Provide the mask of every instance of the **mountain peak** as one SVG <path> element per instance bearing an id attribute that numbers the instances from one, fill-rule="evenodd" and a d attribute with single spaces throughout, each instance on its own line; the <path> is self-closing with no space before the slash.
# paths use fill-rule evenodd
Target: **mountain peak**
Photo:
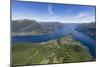
<path id="1" fill-rule="evenodd" d="M 21 19 L 19 20 L 13 20 L 18 22 L 20 23 L 25 22 L 37 22 L 35 20 L 25 19 Z"/>

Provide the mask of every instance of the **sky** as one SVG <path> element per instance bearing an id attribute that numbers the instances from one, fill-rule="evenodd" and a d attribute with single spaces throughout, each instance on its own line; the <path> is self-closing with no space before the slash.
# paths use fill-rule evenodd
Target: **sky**
<path id="1" fill-rule="evenodd" d="M 42 22 L 52 22 L 50 21 L 65 23 L 84 23 L 95 22 L 95 6 L 78 5 L 68 4 L 59 4 L 55 3 L 57 4 L 52 3 L 48 3 L 34 2 L 27 2 L 13 1 L 12 4 L 12 20 L 15 20 L 28 19 L 34 20 Z"/>

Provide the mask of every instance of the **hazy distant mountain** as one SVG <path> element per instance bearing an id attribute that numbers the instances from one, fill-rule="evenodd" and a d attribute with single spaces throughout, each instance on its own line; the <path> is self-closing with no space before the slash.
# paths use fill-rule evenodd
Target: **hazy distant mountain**
<path id="1" fill-rule="evenodd" d="M 40 26 L 41 24 L 43 28 L 49 30 L 54 31 L 52 30 L 62 29 L 64 25 L 65 24 L 63 24 L 59 22 L 40 22 Z"/>
<path id="2" fill-rule="evenodd" d="M 90 22 L 92 23 L 87 23 L 79 24 L 77 28 L 78 31 L 83 32 L 86 34 L 91 36 L 94 37 L 96 36 L 96 23 L 94 22 Z"/>
<path id="3" fill-rule="evenodd" d="M 60 29 L 63 27 L 63 24 L 58 22 L 38 22 L 34 20 L 23 19 L 21 20 L 13 20 L 11 23 L 12 29 L 12 33 L 16 35 L 31 35 L 44 34 L 50 33 L 55 30 Z"/>
<path id="4" fill-rule="evenodd" d="M 26 31 L 26 32 L 31 30 L 27 28 L 29 28 L 33 25 L 38 25 L 37 22 L 34 20 L 29 20 L 26 19 L 22 20 L 18 20 L 12 21 L 11 25 L 12 23 L 12 32 L 19 32 Z M 40 26 L 38 26 L 38 27 L 39 27 Z"/>

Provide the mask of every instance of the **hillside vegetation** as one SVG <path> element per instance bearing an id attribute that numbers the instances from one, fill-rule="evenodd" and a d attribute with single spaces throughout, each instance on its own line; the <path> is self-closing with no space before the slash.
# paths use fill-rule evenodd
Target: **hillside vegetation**
<path id="1" fill-rule="evenodd" d="M 87 48 L 80 43 L 81 42 L 76 41 L 71 37 L 73 36 L 64 36 L 66 37 L 62 37 L 58 39 L 52 40 L 46 42 L 38 43 L 19 43 L 13 44 L 12 51 L 13 51 L 12 54 L 13 54 L 12 57 L 13 62 L 12 60 L 14 66 L 17 65 L 24 65 L 39 64 L 44 64 L 59 63 L 64 63 L 75 62 L 86 61 L 90 61 L 92 60 L 92 56 L 90 54 L 88 50 L 88 48 Z"/>

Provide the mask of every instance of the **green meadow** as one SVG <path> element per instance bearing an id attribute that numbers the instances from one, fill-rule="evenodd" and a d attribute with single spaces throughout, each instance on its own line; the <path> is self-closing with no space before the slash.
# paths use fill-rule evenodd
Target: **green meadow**
<path id="1" fill-rule="evenodd" d="M 83 44 L 78 41 L 77 41 L 71 36 L 64 36 L 66 37 L 62 37 L 58 39 L 52 40 L 46 42 L 36 43 L 30 43 L 26 42 L 13 44 L 12 47 L 12 60 L 13 60 L 12 62 L 13 66 L 20 65 L 30 65 L 34 64 L 32 65 L 37 64 L 47 64 L 62 63 L 77 62 L 79 62 L 92 61 L 93 59 L 89 52 L 89 51 L 87 47 L 83 46 Z"/>

